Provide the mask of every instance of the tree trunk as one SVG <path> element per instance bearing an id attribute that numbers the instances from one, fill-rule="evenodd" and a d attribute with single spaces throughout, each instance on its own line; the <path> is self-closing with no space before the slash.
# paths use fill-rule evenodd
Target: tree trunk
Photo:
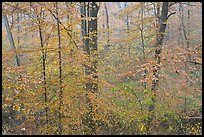
<path id="1" fill-rule="evenodd" d="M 179 11 L 180 17 L 179 15 L 180 19 L 180 22 L 178 26 L 179 27 L 178 30 L 179 32 L 178 37 L 177 41 L 178 39 L 178 45 L 182 45 L 181 44 L 182 30 L 182 22 L 181 24 L 182 20 L 181 15 L 182 14 L 181 10 L 182 6 L 181 8 L 181 3 L 179 3 Z"/>
<path id="2" fill-rule="evenodd" d="M 148 127 L 151 127 L 150 126 L 151 122 L 153 119 L 154 115 L 153 111 L 155 110 L 156 96 L 156 92 L 158 88 L 159 84 L 159 74 L 160 66 L 160 62 L 161 56 L 160 58 L 162 47 L 161 47 L 163 40 L 167 22 L 168 14 L 169 2 L 163 2 L 161 14 L 159 21 L 159 28 L 157 36 L 157 39 L 155 47 L 156 47 L 155 54 L 155 65 L 152 67 L 154 68 L 153 73 L 152 87 L 151 89 L 153 93 L 153 97 L 151 99 L 153 103 L 149 107 Z M 150 128 L 148 128 L 149 131 Z"/>
<path id="3" fill-rule="evenodd" d="M 3 17 L 3 22 L 6 28 L 7 34 L 11 49 L 14 51 L 14 56 L 15 56 L 14 58 L 14 62 L 16 66 L 20 66 L 19 58 L 17 52 L 16 54 L 16 49 L 13 37 L 12 33 L 9 26 L 8 20 L 6 15 L 2 15 Z"/>
<path id="4" fill-rule="evenodd" d="M 46 53 L 43 40 L 43 31 L 41 26 L 39 25 L 42 23 L 40 19 L 41 19 L 42 15 L 42 8 L 41 6 L 40 13 L 40 17 L 39 17 L 35 8 L 33 6 L 33 8 L 35 11 L 37 18 L 39 27 L 38 25 L 38 27 L 40 42 L 41 49 L 42 55 L 42 77 L 43 81 L 44 95 L 44 103 L 46 107 L 45 108 L 45 117 L 46 131 L 47 135 L 48 133 L 48 126 L 47 128 L 48 120 L 48 114 L 47 99 L 47 89 L 46 74 Z"/>
<path id="5" fill-rule="evenodd" d="M 125 23 L 126 21 L 126 27 L 127 33 L 127 37 L 129 37 L 129 16 L 127 12 Z M 130 45 L 128 45 L 128 53 L 130 59 Z M 124 3 L 125 8 L 127 8 L 127 3 L 125 1 L 125 5 Z"/>
<path id="6" fill-rule="evenodd" d="M 140 31 L 141 36 L 142 50 L 142 51 L 144 62 L 145 64 L 145 51 L 144 36 L 144 6 L 142 1 L 141 3 L 141 28 L 140 29 L 141 33 Z M 144 73 L 144 81 L 143 86 L 144 84 L 144 89 L 146 89 L 146 75 L 147 71 L 145 68 Z"/>
<path id="7" fill-rule="evenodd" d="M 155 69 L 153 70 L 155 70 L 153 75 L 154 75 L 156 79 L 153 80 L 152 85 L 152 91 L 156 91 L 158 87 L 159 78 L 158 74 L 159 76 L 159 70 L 160 60 L 160 56 L 162 48 L 161 47 L 163 40 L 166 27 L 167 16 L 168 12 L 168 6 L 169 2 L 163 2 L 162 10 L 160 19 L 159 22 L 159 26 L 160 24 L 159 28 L 157 40 L 156 44 L 155 57 L 156 65 L 154 67 Z"/>
<path id="8" fill-rule="evenodd" d="M 6 15 L 2 15 L 3 17 L 3 22 L 6 28 L 8 40 L 9 40 L 10 46 L 14 53 L 14 57 L 13 59 L 15 66 L 20 66 L 20 62 L 17 52 L 16 54 L 16 49 L 13 37 L 11 30 L 9 26 L 8 20 Z M 15 118 L 16 114 L 16 112 L 12 109 L 11 110 L 11 117 L 14 118 Z M 14 98 L 12 102 L 11 101 L 11 105 L 10 108 L 13 108 L 16 101 L 16 98 Z M 20 79 L 19 82 L 20 80 L 19 85 L 20 85 L 22 80 L 21 79 L 21 75 L 19 75 L 18 78 Z M 14 94 L 12 95 L 16 96 L 16 94 L 17 93 L 13 92 Z M 22 91 L 23 90 L 20 90 L 20 94 Z M 21 107 L 22 109 L 22 105 L 21 103 Z"/>
<path id="9" fill-rule="evenodd" d="M 90 17 L 93 18 L 89 23 L 88 28 L 90 35 L 88 36 L 92 39 L 91 40 L 89 43 L 90 52 L 90 56 L 92 61 L 92 65 L 90 69 L 90 75 L 94 78 L 95 82 L 91 82 L 87 85 L 87 89 L 86 90 L 93 93 L 97 93 L 98 91 L 98 82 L 97 84 L 98 77 L 97 72 L 98 66 L 97 55 L 98 57 L 97 50 L 97 16 L 99 8 L 96 3 L 97 2 L 91 2 L 90 5 Z M 93 106 L 91 102 L 89 103 L 90 115 L 90 119 L 91 133 L 94 134 L 96 133 L 96 129 L 95 125 L 93 116 L 94 118 Z"/>
<path id="10" fill-rule="evenodd" d="M 88 84 L 87 82 L 85 87 L 87 94 L 87 103 L 89 107 L 89 110 L 87 118 L 88 124 L 87 124 L 90 129 L 91 129 L 91 133 L 89 134 L 94 134 L 96 133 L 96 129 L 94 121 L 94 118 L 93 105 L 90 98 L 89 99 L 89 94 L 93 93 L 97 93 L 98 89 L 98 85 L 97 81 L 98 77 L 97 72 L 98 65 L 97 64 L 97 55 L 98 57 L 97 50 L 97 16 L 99 8 L 96 2 L 88 2 L 87 8 L 85 3 L 81 3 L 81 16 L 83 17 L 87 17 L 85 13 L 87 13 L 88 17 L 92 18 L 88 23 L 84 20 L 83 19 L 81 23 L 82 31 L 82 37 L 87 35 L 90 38 L 87 38 L 83 39 L 84 45 L 84 50 L 88 55 L 92 65 L 90 66 L 85 66 L 85 75 L 90 76 L 95 80 L 89 80 Z M 87 24 L 88 28 L 85 27 Z"/>
<path id="11" fill-rule="evenodd" d="M 20 12 L 18 12 L 17 15 L 17 24 L 18 22 L 17 31 L 17 36 L 18 34 L 17 39 L 17 43 L 19 47 L 20 43 L 20 25 L 19 27 L 20 21 Z M 19 3 L 17 3 L 17 7 L 19 7 Z"/>
<path id="12" fill-rule="evenodd" d="M 108 9 L 105 2 L 104 3 L 105 10 L 106 16 L 106 20 L 107 34 L 107 46 L 109 44 L 110 40 L 109 27 L 109 18 Z"/>
<path id="13" fill-rule="evenodd" d="M 58 131 L 61 136 L 63 130 L 62 123 L 62 115 L 61 108 L 63 104 L 62 98 L 63 98 L 62 82 L 62 65 L 61 50 L 61 43 L 60 30 L 60 26 L 58 14 L 58 10 L 57 1 L 56 4 L 56 11 L 57 23 L 58 43 L 58 53 L 59 69 L 59 87 L 60 85 L 59 94 L 59 103 L 58 114 L 59 118 L 58 125 Z"/>
<path id="14" fill-rule="evenodd" d="M 190 53 L 189 46 L 190 46 L 189 44 L 189 40 L 190 30 L 189 32 L 190 26 L 190 10 L 188 6 L 187 15 L 187 30 L 186 27 L 184 24 L 184 18 L 182 18 L 182 22 L 183 30 L 184 37 L 186 41 L 187 46 L 186 47 L 188 54 L 187 53 L 187 58 L 185 62 L 185 70 L 186 74 L 190 74 L 188 75 L 190 76 L 186 75 L 185 80 L 186 78 L 186 84 L 188 85 L 189 83 L 192 87 L 191 78 L 192 80 L 191 73 L 190 68 L 189 70 L 190 64 L 188 63 L 191 59 L 190 58 L 189 51 Z M 187 103 L 187 94 L 185 90 L 184 101 L 184 112 L 186 112 L 187 108 L 186 109 Z"/>

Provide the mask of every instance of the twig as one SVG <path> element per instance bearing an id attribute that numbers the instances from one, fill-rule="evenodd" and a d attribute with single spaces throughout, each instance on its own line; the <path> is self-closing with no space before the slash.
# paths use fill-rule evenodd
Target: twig
<path id="1" fill-rule="evenodd" d="M 189 119 L 202 119 L 202 117 L 186 117 Z"/>
<path id="2" fill-rule="evenodd" d="M 167 17 L 167 19 L 172 15 L 176 13 L 177 12 L 174 12 L 170 13 Z"/>
<path id="3" fill-rule="evenodd" d="M 194 62 L 192 61 L 188 61 L 186 62 L 193 63 L 196 65 L 201 65 L 203 64 L 195 61 Z"/>
<path id="4" fill-rule="evenodd" d="M 7 3 L 3 3 L 9 6 L 14 8 L 16 10 L 22 11 L 23 13 L 27 15 L 31 18 L 35 20 L 36 18 L 30 15 L 32 13 L 30 13 L 24 9 L 22 9 L 20 8 Z"/>
<path id="5" fill-rule="evenodd" d="M 79 51 L 79 48 L 75 41 L 73 39 L 71 34 L 70 34 L 68 29 L 64 26 L 60 20 L 59 19 L 59 24 L 64 28 L 71 39 L 74 44 Z M 47 8 L 49 12 L 53 15 L 53 16 L 57 21 L 57 18 L 51 10 Z"/>

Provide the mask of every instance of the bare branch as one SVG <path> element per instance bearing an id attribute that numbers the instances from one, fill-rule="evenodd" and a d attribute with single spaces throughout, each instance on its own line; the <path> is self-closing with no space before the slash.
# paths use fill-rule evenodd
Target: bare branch
<path id="1" fill-rule="evenodd" d="M 175 12 L 170 13 L 167 17 L 167 19 L 171 16 L 177 13 Z"/>
<path id="2" fill-rule="evenodd" d="M 19 7 L 12 5 L 6 2 L 3 4 L 5 4 L 13 8 L 14 8 L 14 12 L 16 10 L 18 10 L 22 12 L 26 15 L 27 15 L 31 18 L 35 20 L 36 18 L 30 15 L 32 14 L 27 11 L 27 10 L 19 8 Z"/>
<path id="3" fill-rule="evenodd" d="M 49 8 L 48 10 L 53 16 L 56 20 L 59 20 L 59 24 L 64 28 L 71 39 L 74 44 L 79 51 L 79 48 L 75 41 L 73 40 L 72 36 L 69 32 L 69 31 L 62 23 L 55 15 Z"/>
<path id="4" fill-rule="evenodd" d="M 194 61 L 188 61 L 186 62 L 192 63 L 196 65 L 201 65 L 202 67 L 202 63 L 201 63 Z"/>
<path id="5" fill-rule="evenodd" d="M 173 6 L 175 4 L 179 2 L 170 2 L 169 7 Z"/>

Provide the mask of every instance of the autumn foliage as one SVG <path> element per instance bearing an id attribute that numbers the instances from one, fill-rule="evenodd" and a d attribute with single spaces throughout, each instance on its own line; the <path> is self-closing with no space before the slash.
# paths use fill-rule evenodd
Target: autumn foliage
<path id="1" fill-rule="evenodd" d="M 196 2 L 45 2 L 2 2 L 2 123 L 2 134 L 20 134 L 77 135 L 91 135 L 95 134 L 110 135 L 147 135 L 185 134 L 201 135 L 202 110 L 201 106 L 202 96 L 202 3 Z M 162 20 L 163 16 L 167 12 L 167 17 Z M 165 3 L 168 8 L 165 10 Z M 19 64 L 15 62 L 19 59 Z M 159 41 L 162 36 L 161 44 Z"/>

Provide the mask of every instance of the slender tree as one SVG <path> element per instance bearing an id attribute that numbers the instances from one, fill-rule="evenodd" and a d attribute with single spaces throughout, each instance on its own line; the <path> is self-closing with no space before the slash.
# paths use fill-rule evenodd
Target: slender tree
<path id="1" fill-rule="evenodd" d="M 156 91 L 158 88 L 159 76 L 159 72 L 160 66 L 159 68 L 161 58 L 160 56 L 162 48 L 161 47 L 163 40 L 166 27 L 166 23 L 168 18 L 167 19 L 168 15 L 168 4 L 170 3 L 166 2 L 163 2 L 163 4 L 160 18 L 159 23 L 159 29 L 156 43 L 155 48 L 156 46 L 155 55 L 155 59 L 156 63 L 154 67 L 154 72 L 153 76 L 156 78 L 152 81 L 152 91 Z"/>
<path id="2" fill-rule="evenodd" d="M 59 93 L 59 103 L 58 114 L 59 118 L 58 125 L 58 131 L 61 136 L 63 130 L 62 123 L 62 113 L 61 108 L 63 105 L 63 99 L 62 101 L 63 96 L 62 81 L 62 64 L 61 49 L 61 41 L 60 30 L 60 26 L 58 14 L 58 5 L 56 1 L 55 5 L 56 9 L 57 24 L 57 28 L 58 42 L 58 53 L 59 69 L 59 88 L 60 86 Z"/>
<path id="3" fill-rule="evenodd" d="M 129 36 L 129 32 L 130 28 L 129 24 L 130 26 L 129 21 L 129 16 L 127 12 L 125 21 L 126 23 L 126 28 L 128 38 Z M 130 59 L 130 44 L 128 47 L 128 53 Z M 124 5 L 125 8 L 127 8 L 127 2 L 125 2 Z"/>
<path id="4" fill-rule="evenodd" d="M 107 46 L 109 44 L 110 40 L 110 33 L 109 30 L 110 32 L 109 28 L 110 30 L 109 23 L 109 15 L 107 6 L 105 2 L 104 3 L 105 10 L 106 16 L 106 21 L 107 35 Z"/>
<path id="5" fill-rule="evenodd" d="M 89 107 L 88 118 L 87 116 L 88 125 L 91 129 L 91 134 L 95 134 L 96 132 L 96 128 L 94 122 L 94 118 L 93 105 L 90 98 L 89 97 L 89 93 L 97 93 L 98 89 L 98 85 L 97 81 L 98 77 L 97 72 L 98 67 L 97 54 L 97 16 L 99 8 L 99 7 L 96 2 L 88 2 L 87 6 L 86 3 L 81 3 L 81 16 L 84 17 L 90 17 L 91 19 L 91 20 L 85 23 L 85 20 L 82 20 L 81 24 L 82 30 L 82 36 L 87 34 L 89 38 L 84 39 L 84 50 L 87 54 L 88 55 L 91 62 L 91 66 L 85 66 L 85 75 L 91 76 L 94 80 L 95 81 L 89 81 L 86 85 L 87 98 L 87 102 Z M 87 25 L 87 29 L 85 26 Z"/>
<path id="6" fill-rule="evenodd" d="M 48 108 L 47 104 L 48 100 L 47 95 L 47 87 L 46 72 L 46 53 L 44 44 L 43 35 L 43 30 L 41 26 L 42 22 L 43 14 L 43 10 L 41 5 L 40 10 L 40 12 L 38 16 L 38 12 L 36 8 L 35 7 L 34 8 L 31 2 L 30 5 L 32 7 L 33 7 L 34 11 L 35 11 L 38 22 L 38 30 L 39 34 L 40 42 L 42 57 L 42 76 L 43 82 L 44 96 L 45 112 L 45 117 L 46 131 L 47 135 L 48 133 Z"/>
<path id="7" fill-rule="evenodd" d="M 164 37 L 167 24 L 167 20 L 171 15 L 175 14 L 175 12 L 168 15 L 169 7 L 169 2 L 163 2 L 162 7 L 161 14 L 162 15 L 157 17 L 159 17 L 158 19 L 159 27 L 158 31 L 157 36 L 155 47 L 155 65 L 153 67 L 153 74 L 152 87 L 151 89 L 153 93 L 153 97 L 151 99 L 153 103 L 154 104 L 150 105 L 148 111 L 149 111 L 148 126 L 148 131 L 150 128 L 150 124 L 153 118 L 154 117 L 153 112 L 155 109 L 156 97 L 159 84 L 159 75 L 161 59 L 162 45 Z M 158 11 L 159 13 L 159 9 L 158 7 Z"/>
<path id="8" fill-rule="evenodd" d="M 142 2 L 141 3 L 141 23 L 140 32 L 141 36 L 140 34 L 142 46 L 142 52 L 144 63 L 145 61 L 145 50 L 144 35 L 144 4 L 146 3 Z M 144 81 L 143 86 L 144 84 L 144 89 L 148 88 L 146 86 L 146 79 L 145 81 L 146 77 L 147 70 L 145 68 L 144 73 Z"/>
<path id="9" fill-rule="evenodd" d="M 20 63 L 18 55 L 16 51 L 16 48 L 13 37 L 11 30 L 9 26 L 8 19 L 6 15 L 2 15 L 3 17 L 3 22 L 6 28 L 7 34 L 11 49 L 14 51 L 14 61 L 16 66 L 20 66 Z"/>

